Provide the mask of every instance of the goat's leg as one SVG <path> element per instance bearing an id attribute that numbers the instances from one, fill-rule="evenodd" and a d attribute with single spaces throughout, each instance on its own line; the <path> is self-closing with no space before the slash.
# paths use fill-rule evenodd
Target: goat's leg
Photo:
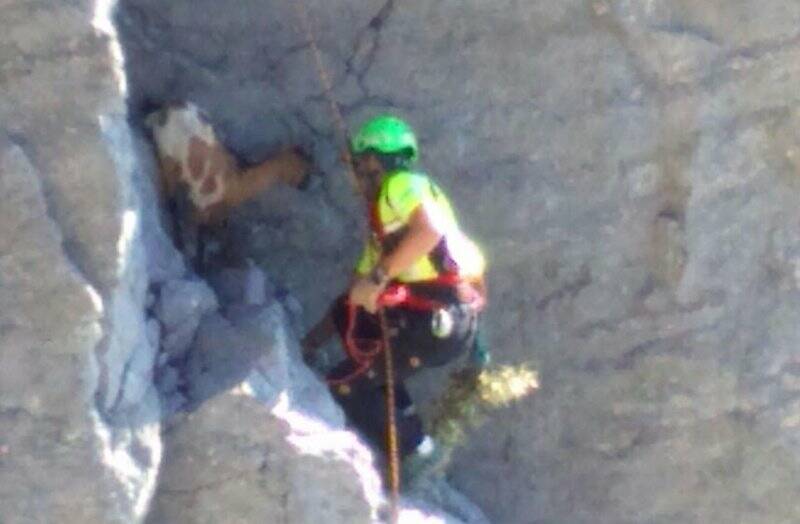
<path id="1" fill-rule="evenodd" d="M 244 263 L 245 257 L 243 251 L 240 247 L 240 243 L 236 241 L 234 228 L 231 224 L 228 218 L 224 218 L 217 226 L 217 237 L 219 244 L 219 257 L 226 265 L 234 267 L 241 267 Z"/>
<path id="2" fill-rule="evenodd" d="M 171 210 L 175 226 L 175 235 L 177 247 L 184 255 L 190 265 L 194 266 L 197 258 L 199 241 L 198 223 L 195 216 L 194 208 L 187 191 L 181 190 L 176 193 Z"/>
<path id="3" fill-rule="evenodd" d="M 311 167 L 310 163 L 307 157 L 298 153 L 294 148 L 286 148 L 263 162 L 240 173 L 234 173 L 226 179 L 224 200 L 227 208 L 234 208 L 267 190 L 276 183 L 282 183 L 294 187 L 301 186 L 307 177 Z"/>
<path id="4" fill-rule="evenodd" d="M 198 273 L 202 273 L 206 271 L 210 265 L 211 251 L 211 246 L 213 234 L 209 225 L 205 224 L 197 224 L 196 229 L 197 235 L 195 261 L 195 269 Z"/>
<path id="5" fill-rule="evenodd" d="M 216 264 L 236 265 L 235 261 L 229 260 L 231 254 L 230 252 L 232 243 L 229 238 L 229 227 L 227 219 L 219 222 L 207 223 L 201 224 L 198 228 L 198 261 L 200 268 L 204 271 L 210 269 Z"/>
<path id="6" fill-rule="evenodd" d="M 234 267 L 241 260 L 237 260 L 238 250 L 235 249 L 235 243 L 231 237 L 231 227 L 225 206 L 219 205 L 213 205 L 204 210 L 199 218 L 201 225 L 199 229 L 200 243 L 202 250 L 201 258 L 206 266 L 212 263 L 221 262 Z"/>

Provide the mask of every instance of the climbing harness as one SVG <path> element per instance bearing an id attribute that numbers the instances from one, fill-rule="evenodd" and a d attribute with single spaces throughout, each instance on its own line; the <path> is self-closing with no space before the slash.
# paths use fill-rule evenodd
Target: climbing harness
<path id="1" fill-rule="evenodd" d="M 345 352 L 355 365 L 353 370 L 344 376 L 328 380 L 328 384 L 334 387 L 348 385 L 369 371 L 386 345 L 382 337 L 370 337 L 360 336 L 359 323 L 360 315 L 357 307 L 347 302 L 345 313 L 345 323 L 342 339 Z M 377 302 L 381 308 L 399 308 L 417 312 L 430 312 L 432 316 L 432 333 L 440 338 L 446 338 L 449 333 L 441 332 L 437 335 L 436 328 L 445 329 L 452 319 L 447 312 L 447 305 L 437 300 L 414 294 L 410 285 L 395 283 L 388 286 L 380 296 Z M 434 280 L 424 282 L 429 286 L 455 287 L 464 286 L 464 298 L 462 303 L 477 312 L 482 311 L 485 305 L 485 297 L 470 284 L 454 274 L 445 274 Z"/>
<path id="2" fill-rule="evenodd" d="M 386 374 L 387 448 L 390 494 L 390 522 L 397 524 L 399 517 L 399 501 L 400 479 L 399 457 L 396 418 L 394 383 L 392 356 L 392 348 L 386 330 L 388 326 L 384 309 L 380 307 L 378 312 L 383 333 L 383 347 L 385 358 Z M 348 135 L 347 128 L 338 105 L 333 95 L 332 84 L 323 64 L 321 53 L 312 29 L 305 4 L 302 0 L 295 0 L 295 8 L 309 45 L 314 56 L 317 72 L 321 82 L 328 102 L 331 115 L 340 137 L 345 143 L 343 150 L 343 160 L 351 182 L 364 201 L 368 204 L 365 190 L 355 173 L 352 156 L 348 146 Z"/>

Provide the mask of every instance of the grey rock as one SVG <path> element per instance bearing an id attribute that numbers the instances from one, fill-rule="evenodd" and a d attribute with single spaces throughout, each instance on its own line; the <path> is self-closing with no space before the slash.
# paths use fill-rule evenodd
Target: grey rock
<path id="1" fill-rule="evenodd" d="M 327 518 L 337 522 L 370 522 L 375 511 L 368 490 L 371 482 L 373 489 L 379 484 L 374 471 L 369 469 L 369 454 L 349 433 L 308 426 L 275 408 L 271 410 L 255 399 L 245 383 L 207 401 L 197 410 L 174 424 L 167 439 L 166 456 L 158 495 L 148 521 L 154 524 L 192 522 L 203 519 L 250 522 L 271 522 L 285 520 L 293 522 L 318 522 Z M 354 470 L 353 463 L 361 463 L 361 471 Z M 372 476 L 367 484 L 359 475 Z"/>
<path id="2" fill-rule="evenodd" d="M 178 371 L 175 367 L 169 366 L 164 366 L 160 368 L 156 377 L 156 385 L 158 388 L 159 392 L 162 396 L 167 397 L 175 393 L 178 387 L 180 379 Z"/>
<path id="3" fill-rule="evenodd" d="M 141 208 L 140 219 L 142 223 L 142 240 L 147 259 L 147 271 L 151 283 L 155 285 L 161 284 L 170 280 L 181 278 L 186 272 L 186 266 L 182 257 L 175 247 L 168 235 L 163 224 L 168 222 L 168 218 L 162 209 L 156 181 L 158 169 L 152 147 L 145 137 L 135 133 L 132 137 L 133 177 L 134 188 L 140 196 Z M 149 309 L 153 304 L 148 301 L 147 306 Z"/>
<path id="4" fill-rule="evenodd" d="M 275 286 L 263 270 L 249 262 L 245 268 L 223 268 L 208 275 L 208 281 L 218 296 L 222 304 L 236 304 L 265 305 L 275 293 Z"/>
<path id="5" fill-rule="evenodd" d="M 206 318 L 197 333 L 197 337 L 189 354 L 188 368 L 191 400 L 198 404 L 220 392 L 225 391 L 248 377 L 255 397 L 269 408 L 273 408 L 281 399 L 281 395 L 289 392 L 292 400 L 316 417 L 333 426 L 341 426 L 343 422 L 341 413 L 330 397 L 326 389 L 300 360 L 298 343 L 289 330 L 287 317 L 278 303 L 265 307 L 242 306 L 226 309 L 225 316 L 216 313 Z"/>
<path id="6" fill-rule="evenodd" d="M 371 453 L 354 434 L 344 429 L 344 418 L 325 387 L 299 359 L 299 349 L 282 306 L 274 301 L 266 308 L 249 305 L 229 306 L 223 313 L 211 314 L 204 320 L 190 353 L 187 368 L 188 413 L 175 414 L 165 435 L 166 448 L 164 466 L 156 500 L 147 522 L 155 523 L 190 522 L 203 518 L 251 522 L 269 521 L 377 523 L 386 505 Z M 416 499 L 403 502 L 400 523 L 432 519 L 453 524 L 461 522 L 427 502 Z M 446 500 L 463 512 L 470 505 L 442 486 L 438 500 Z"/>
<path id="7" fill-rule="evenodd" d="M 81 467 L 91 470 L 84 493 L 107 490 L 104 468 L 93 452 L 94 434 L 90 417 L 94 411 L 91 401 L 92 387 L 80 381 L 92 361 L 91 352 L 102 336 L 99 324 L 102 314 L 95 294 L 61 249 L 61 236 L 55 223 L 48 217 L 38 175 L 21 148 L 5 143 L 0 146 L 0 193 L 4 203 L 0 212 L 3 230 L 0 252 L 2 330 L 0 360 L 0 388 L 2 395 L 0 438 L 6 451 L 2 458 L 0 497 L 3 501 L 4 515 L 17 515 L 12 522 L 57 516 L 69 519 L 93 518 L 114 512 L 111 500 L 100 498 L 95 504 L 82 505 L 71 502 L 71 497 L 51 496 L 34 490 L 37 483 L 57 492 L 63 492 L 71 482 L 70 476 L 83 476 L 76 461 L 85 460 Z M 37 373 L 45 373 L 49 379 L 35 388 L 30 385 Z M 41 359 L 41 354 L 51 354 L 50 360 Z M 36 471 L 49 471 L 43 476 Z"/>
<path id="8" fill-rule="evenodd" d="M 282 297 L 281 303 L 284 307 L 294 334 L 297 338 L 301 338 L 304 334 L 302 323 L 304 316 L 303 308 L 297 298 L 290 294 L 287 294 Z"/>
<path id="9" fill-rule="evenodd" d="M 244 285 L 244 278 L 245 270 L 238 268 L 226 268 L 210 273 L 207 277 L 207 281 L 214 290 L 219 299 L 222 304 L 226 304 L 241 303 L 245 294 Z"/>
<path id="10" fill-rule="evenodd" d="M 147 143 L 129 128 L 123 97 L 125 80 L 114 59 L 115 34 L 108 18 L 115 3 L 35 4 L 11 1 L 0 5 L 0 123 L 0 345 L 0 519 L 4 522 L 142 522 L 158 483 L 162 484 L 153 520 L 167 513 L 166 522 L 181 522 L 195 514 L 227 521 L 234 512 L 268 521 L 273 516 L 299 522 L 318 522 L 328 516 L 372 521 L 380 503 L 379 483 L 368 452 L 351 433 L 342 430 L 343 418 L 323 386 L 288 350 L 297 351 L 281 306 L 264 308 L 272 299 L 262 272 L 249 271 L 244 304 L 226 311 L 234 343 L 231 359 L 245 361 L 250 350 L 260 350 L 255 367 L 219 366 L 217 380 L 206 379 L 217 391 L 202 390 L 204 369 L 200 369 L 193 388 L 183 382 L 185 369 L 177 369 L 198 328 L 220 320 L 215 294 L 202 282 L 188 280 L 184 263 L 167 236 L 155 189 L 156 167 Z M 207 46 L 201 60 L 209 64 L 226 59 L 212 39 L 198 38 L 195 30 L 189 44 Z M 180 506 L 200 493 L 233 483 L 232 497 L 208 498 L 188 509 Z M 244 157 L 255 157 L 272 145 L 269 138 L 243 144 Z M 166 434 L 170 463 L 162 464 L 161 416 L 172 418 Z M 244 486 L 236 475 L 253 466 L 256 482 Z M 254 118 L 241 128 L 246 136 L 262 128 L 262 120 Z M 198 13 L 175 5 L 165 11 L 180 16 Z M 199 349 L 194 361 L 220 362 Z M 177 52 L 169 65 L 186 64 L 185 53 Z M 228 138 L 241 143 L 243 138 L 229 123 Z M 259 85 L 250 85 L 251 101 L 261 96 Z M 252 497 L 256 512 L 236 502 Z M 227 385 L 241 369 L 246 373 L 234 386 Z M 184 453 L 185 439 L 200 447 Z M 200 339 L 210 348 L 214 337 L 206 334 Z M 283 134 L 283 127 L 272 128 L 273 136 Z M 274 89 L 274 108 L 281 102 Z M 236 121 L 250 110 L 243 106 Z M 196 393 L 211 394 L 201 402 Z M 227 459 L 221 466 L 213 454 Z M 212 485 L 196 484 L 211 477 Z"/>
<path id="11" fill-rule="evenodd" d="M 161 339 L 161 326 L 157 319 L 152 318 L 148 318 L 146 324 L 146 335 L 148 343 L 153 347 L 158 347 Z M 158 366 L 163 364 L 161 360 L 164 355 L 159 355 Z"/>
<path id="12" fill-rule="evenodd" d="M 415 507 L 436 513 L 447 522 L 451 521 L 469 524 L 491 524 L 484 512 L 462 494 L 452 488 L 444 478 L 430 478 L 417 486 L 405 496 Z"/>
<path id="13" fill-rule="evenodd" d="M 141 522 L 152 496 L 160 460 L 159 404 L 152 385 L 151 368 L 156 349 L 146 339 L 144 311 L 147 277 L 142 250 L 138 195 L 132 189 L 132 173 L 126 161 L 132 155 L 119 87 L 113 75 L 113 61 L 105 40 L 87 22 L 92 7 L 82 3 L 54 6 L 4 3 L 0 91 L 0 189 L 2 230 L 0 234 L 0 365 L 2 466 L 0 470 L 0 504 L 3 522 Z"/>
<path id="14" fill-rule="evenodd" d="M 204 281 L 196 280 L 176 279 L 167 282 L 161 287 L 159 299 L 155 312 L 166 330 L 170 331 L 184 323 L 216 309 L 218 305 L 214 292 Z"/>
<path id="15" fill-rule="evenodd" d="M 185 411 L 189 403 L 188 399 L 182 393 L 173 391 L 167 395 L 161 397 L 162 415 L 165 419 L 169 419 Z"/>
<path id="16" fill-rule="evenodd" d="M 243 304 L 256 306 L 265 304 L 267 300 L 266 294 L 267 290 L 267 279 L 265 273 L 261 270 L 253 265 L 252 261 L 249 261 L 245 279 L 245 288 L 243 300 Z"/>
<path id="17" fill-rule="evenodd" d="M 145 304 L 145 309 L 150 310 L 155 306 L 157 298 L 155 293 L 151 291 L 147 293 Z"/>
<path id="18" fill-rule="evenodd" d="M 162 336 L 161 347 L 169 360 L 173 360 L 182 358 L 191 345 L 195 337 L 196 331 L 201 321 L 200 317 L 191 317 Z"/>
<path id="19" fill-rule="evenodd" d="M 436 176 L 459 209 L 461 222 L 490 253 L 492 304 L 486 315 L 497 363 L 534 363 L 541 370 L 542 388 L 537 397 L 503 411 L 458 455 L 450 478 L 496 522 L 794 522 L 800 519 L 795 494 L 800 486 L 798 379 L 798 191 L 800 115 L 796 109 L 800 54 L 796 37 L 800 6 L 788 0 L 702 2 L 603 0 L 460 2 L 317 0 L 308 3 L 312 24 L 349 126 L 390 109 L 409 118 L 420 133 L 424 169 Z M 136 521 L 149 501 L 158 462 L 158 400 L 150 383 L 156 357 L 143 312 L 149 280 L 164 285 L 185 278 L 185 270 L 163 231 L 150 180 L 155 168 L 143 142 L 126 131 L 124 103 L 106 44 L 88 23 L 95 6 L 83 1 L 59 5 L 11 1 L 0 6 L 0 135 L 10 135 L 16 146 L 2 145 L 0 268 L 0 415 L 11 422 L 1 425 L 0 506 L 18 521 Z M 339 144 L 303 34 L 297 31 L 292 3 L 247 1 L 223 14 L 209 2 L 121 0 L 115 20 L 122 36 L 133 123 L 145 104 L 190 99 L 202 106 L 243 161 L 253 163 L 287 142 L 312 144 L 323 178 L 308 194 L 285 188 L 260 198 L 231 218 L 248 255 L 298 298 L 308 325 L 346 285 L 365 230 L 363 212 L 336 160 Z M 298 464 L 283 443 L 292 430 L 276 421 L 284 387 L 315 405 L 318 393 L 292 351 L 266 354 L 263 330 L 286 312 L 266 314 L 241 305 L 202 317 L 196 308 L 163 331 L 179 355 L 198 327 L 189 369 L 199 378 L 188 400 L 198 424 L 177 422 L 158 510 L 178 518 L 216 468 L 260 483 L 261 440 L 232 422 L 255 419 L 283 458 L 272 459 L 281 475 Z M 247 505 L 264 494 L 232 480 L 211 485 L 226 496 L 201 498 L 215 516 L 233 499 L 245 519 L 310 518 L 311 506 L 268 515 Z M 188 461 L 205 452 L 193 440 L 213 449 L 218 427 L 227 431 L 225 463 Z M 336 459 L 330 477 L 305 472 L 294 478 L 327 480 L 352 469 Z M 268 477 L 268 500 L 297 500 L 286 494 Z M 369 520 L 374 507 L 357 498 L 359 510 Z M 228 343 L 239 364 L 224 363 Z M 306 462 L 309 470 L 325 469 L 317 457 Z M 253 393 L 233 395 L 243 382 Z"/>
<path id="20" fill-rule="evenodd" d="M 353 435 L 343 431 L 343 417 L 323 385 L 306 369 L 304 373 L 297 371 L 303 365 L 288 355 L 297 349 L 290 340 L 281 306 L 274 304 L 270 307 L 243 306 L 229 310 L 227 319 L 218 314 L 210 315 L 199 329 L 187 369 L 190 395 L 190 414 L 175 419 L 167 439 L 167 457 L 156 503 L 149 522 L 191 522 L 198 518 L 252 521 L 289 519 L 293 522 L 316 522 L 330 517 L 342 522 L 371 522 L 380 498 L 379 483 L 368 452 Z"/>
<path id="21" fill-rule="evenodd" d="M 155 307 L 155 313 L 163 326 L 162 339 L 162 350 L 168 353 L 171 358 L 179 358 L 187 351 L 191 344 L 203 316 L 215 310 L 218 306 L 217 299 L 213 291 L 205 282 L 198 280 L 175 279 L 164 283 L 160 290 L 159 300 Z"/>

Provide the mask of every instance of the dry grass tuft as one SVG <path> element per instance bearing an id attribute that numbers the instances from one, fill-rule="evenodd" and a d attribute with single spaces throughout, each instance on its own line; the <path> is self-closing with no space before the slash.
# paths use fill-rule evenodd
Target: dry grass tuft
<path id="1" fill-rule="evenodd" d="M 538 374 L 533 370 L 524 366 L 505 366 L 479 371 L 466 370 L 451 376 L 449 384 L 443 395 L 437 402 L 433 411 L 431 433 L 437 444 L 443 447 L 449 455 L 456 447 L 464 442 L 468 432 L 477 428 L 484 424 L 493 410 L 510 404 L 531 394 L 539 387 Z"/>

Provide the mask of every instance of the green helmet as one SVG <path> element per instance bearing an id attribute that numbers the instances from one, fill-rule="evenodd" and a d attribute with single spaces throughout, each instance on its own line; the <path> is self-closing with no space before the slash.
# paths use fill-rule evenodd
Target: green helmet
<path id="1" fill-rule="evenodd" d="M 418 143 L 413 129 L 404 121 L 397 117 L 389 115 L 382 115 L 367 121 L 351 139 L 351 149 L 354 154 L 361 154 L 371 150 L 384 155 L 405 154 L 412 163 L 418 159 Z"/>

